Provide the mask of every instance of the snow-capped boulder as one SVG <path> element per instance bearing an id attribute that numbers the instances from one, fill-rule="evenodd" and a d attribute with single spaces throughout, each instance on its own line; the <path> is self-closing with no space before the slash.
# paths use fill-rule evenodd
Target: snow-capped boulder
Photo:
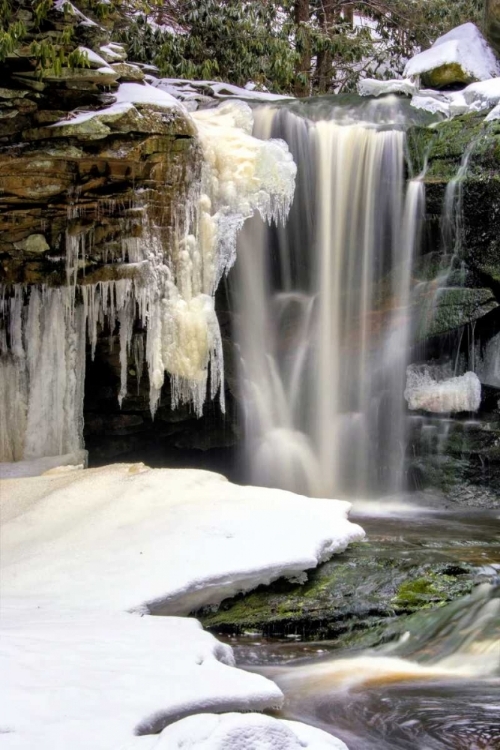
<path id="1" fill-rule="evenodd" d="M 431 48 L 420 53 L 411 59 L 407 64 L 404 71 L 404 77 L 420 77 L 423 85 L 433 88 L 442 88 L 456 84 L 467 84 L 477 81 L 482 81 L 500 75 L 500 67 L 493 51 L 477 27 L 472 23 L 466 23 L 454 29 L 437 39 Z"/>
<path id="2" fill-rule="evenodd" d="M 188 717 L 166 728 L 159 737 L 158 750 L 176 750 L 224 750 L 228 748 L 235 750 L 264 750 L 264 748 L 280 748 L 280 750 L 348 750 L 342 741 L 319 729 L 293 721 L 280 721 L 268 716 L 253 714 L 244 715 L 234 713 L 222 714 L 200 714 Z"/>
<path id="3" fill-rule="evenodd" d="M 418 89 L 416 84 L 413 80 L 405 79 L 382 80 L 366 78 L 359 81 L 358 88 L 358 93 L 362 96 L 383 96 L 393 94 L 400 94 L 410 96 L 416 93 Z"/>

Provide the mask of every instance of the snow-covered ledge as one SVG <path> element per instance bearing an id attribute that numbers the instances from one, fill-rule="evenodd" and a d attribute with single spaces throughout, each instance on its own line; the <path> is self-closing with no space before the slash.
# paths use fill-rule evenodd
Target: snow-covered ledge
<path id="1" fill-rule="evenodd" d="M 153 470 L 141 465 L 119 465 L 89 470 L 53 470 L 40 477 L 4 480 L 1 484 L 2 615 L 0 625 L 0 668 L 4 685 L 0 729 L 5 748 L 20 750 L 70 747 L 74 750 L 113 750 L 120 748 L 181 747 L 157 732 L 189 715 L 259 710 L 280 705 L 283 696 L 276 685 L 263 677 L 235 669 L 231 649 L 203 631 L 197 621 L 185 618 L 141 616 L 160 604 L 171 614 L 183 614 L 202 604 L 219 602 L 228 595 L 286 575 L 297 576 L 364 535 L 361 529 L 347 520 L 348 503 L 304 498 L 282 491 L 232 485 L 220 476 L 197 470 Z M 275 746 L 286 750 L 340 748 L 344 745 L 316 729 L 304 740 L 304 730 L 275 720 L 251 722 L 241 715 L 241 732 L 250 740 L 244 750 L 256 747 L 263 736 L 276 738 Z M 193 722 L 183 721 L 175 731 L 175 743 L 190 739 L 190 747 L 217 748 L 221 737 L 237 735 L 234 718 L 221 722 L 211 719 L 204 737 L 192 735 Z"/>

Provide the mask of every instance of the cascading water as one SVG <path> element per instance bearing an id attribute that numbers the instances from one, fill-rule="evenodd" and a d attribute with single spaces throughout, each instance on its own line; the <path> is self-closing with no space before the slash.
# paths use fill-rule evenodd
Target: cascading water
<path id="1" fill-rule="evenodd" d="M 411 181 L 404 198 L 404 119 L 394 96 L 356 110 L 351 107 L 326 107 L 323 99 L 314 104 L 262 108 L 256 111 L 254 133 L 260 137 L 280 137 L 287 141 L 298 167 L 296 196 L 286 227 L 269 230 L 256 218 L 249 221 L 240 236 L 235 297 L 239 313 L 238 324 L 246 423 L 247 457 L 251 482 L 285 488 L 311 495 L 332 496 L 351 492 L 396 491 L 402 486 L 405 444 L 404 385 L 411 326 L 410 302 L 412 261 L 418 239 L 424 199 L 423 181 Z"/>

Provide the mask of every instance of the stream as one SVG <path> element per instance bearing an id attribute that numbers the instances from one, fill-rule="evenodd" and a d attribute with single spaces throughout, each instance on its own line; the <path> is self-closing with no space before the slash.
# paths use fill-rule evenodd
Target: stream
<path id="1" fill-rule="evenodd" d="M 340 648 L 335 640 L 304 641 L 299 633 L 291 633 L 285 638 L 262 637 L 258 632 L 230 637 L 239 667 L 259 672 L 274 680 L 285 693 L 285 704 L 279 716 L 306 722 L 329 732 L 345 741 L 350 750 L 500 750 L 500 528 L 498 511 L 434 509 L 388 503 L 385 510 L 381 506 L 354 507 L 352 519 L 362 524 L 367 532 L 367 541 L 382 555 L 390 547 L 395 555 L 440 558 L 454 564 L 462 562 L 474 566 L 476 583 L 471 594 L 444 605 L 397 618 L 387 626 L 379 644 L 370 648 Z"/>

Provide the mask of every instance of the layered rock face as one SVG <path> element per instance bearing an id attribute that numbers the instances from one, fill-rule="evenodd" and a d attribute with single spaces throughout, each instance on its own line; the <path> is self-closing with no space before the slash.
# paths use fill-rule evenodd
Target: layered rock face
<path id="1" fill-rule="evenodd" d="M 500 381 L 496 372 L 500 357 L 497 335 L 500 330 L 500 193 L 500 125 L 498 121 L 484 122 L 484 113 L 465 115 L 439 124 L 431 129 L 414 127 L 408 134 L 410 160 L 416 172 L 423 168 L 423 159 L 427 157 L 427 167 L 424 178 L 426 191 L 426 231 L 421 256 L 414 268 L 418 291 L 420 287 L 417 338 L 419 342 L 413 354 L 413 361 L 427 361 L 431 368 L 445 362 L 448 378 L 465 370 L 474 370 L 481 380 L 482 398 L 479 411 L 475 415 L 464 414 L 458 419 L 440 419 L 417 413 L 411 421 L 410 432 L 411 475 L 416 486 L 430 486 L 442 488 L 452 499 L 478 505 L 497 505 L 500 495 Z"/>
<path id="2" fill-rule="evenodd" d="M 137 85 L 145 77 L 141 68 L 127 63 L 124 48 L 109 42 L 109 29 L 95 18 L 65 13 L 56 6 L 44 22 L 44 33 L 55 39 L 69 26 L 74 26 L 74 35 L 82 50 L 82 67 L 63 67 L 60 71 L 36 69 L 29 33 L 25 47 L 2 64 L 2 85 L 0 89 L 0 286 L 2 290 L 4 353 L 2 361 L 7 369 L 15 359 L 19 381 L 25 379 L 29 356 L 26 341 L 20 341 L 21 350 L 12 355 L 15 295 L 24 299 L 26 316 L 30 288 L 69 288 L 78 308 L 84 290 L 109 290 L 112 282 L 143 280 L 144 264 L 137 261 L 137 250 L 150 239 L 151 228 L 164 247 L 170 247 L 190 190 L 200 177 L 200 148 L 192 123 L 180 107 L 169 107 L 154 102 L 137 101 L 111 105 L 121 84 Z M 150 412 L 148 371 L 142 364 L 146 343 L 143 323 L 136 319 L 126 363 L 130 394 L 119 408 L 118 397 L 124 365 L 110 320 L 98 321 L 98 338 L 88 355 L 84 422 L 92 461 L 112 460 L 141 445 L 161 452 L 163 438 L 175 450 L 171 436 L 174 432 L 181 447 L 196 433 L 199 448 L 235 441 L 219 408 L 208 408 L 208 422 L 215 427 L 209 438 L 188 406 L 173 412 L 168 384 L 163 388 L 157 420 L 153 423 Z M 18 460 L 25 455 L 3 432 L 0 436 L 0 460 Z M 6 402 L 4 410 L 14 424 L 25 419 L 30 407 L 28 396 L 14 407 Z M 40 323 L 40 346 L 48 346 L 48 322 Z M 29 29 L 34 20 L 31 3 L 24 3 L 24 17 Z M 55 444 L 68 442 L 66 433 L 55 437 Z M 75 108 L 92 114 L 69 117 Z M 4 431 L 13 431 L 10 423 Z"/>

